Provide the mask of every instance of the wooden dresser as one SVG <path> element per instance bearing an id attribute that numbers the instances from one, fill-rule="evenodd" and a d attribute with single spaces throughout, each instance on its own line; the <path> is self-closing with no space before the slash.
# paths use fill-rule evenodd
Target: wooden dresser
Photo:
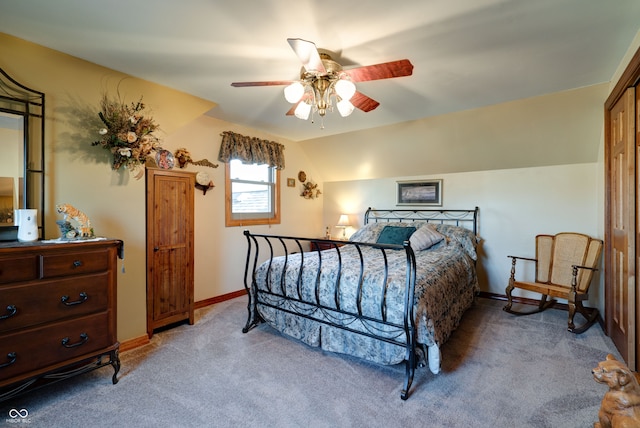
<path id="1" fill-rule="evenodd" d="M 109 365 L 115 370 L 111 381 L 115 384 L 120 366 L 116 325 L 117 257 L 122 258 L 123 244 L 119 239 L 63 243 L 46 243 L 39 241 L 31 243 L 0 243 L 0 401 L 49 383 Z"/>

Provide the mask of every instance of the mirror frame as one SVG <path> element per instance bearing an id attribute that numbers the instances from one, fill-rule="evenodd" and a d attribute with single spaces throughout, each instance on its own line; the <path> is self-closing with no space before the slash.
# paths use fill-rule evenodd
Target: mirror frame
<path id="1" fill-rule="evenodd" d="M 21 116 L 23 120 L 23 157 L 24 161 L 23 172 L 23 179 L 18 190 L 24 197 L 18 201 L 19 206 L 15 209 L 29 208 L 38 210 L 38 218 L 39 239 L 44 239 L 45 235 L 44 225 L 45 189 L 44 185 L 45 173 L 44 149 L 45 131 L 45 94 L 27 87 L 21 84 L 9 76 L 4 70 L 0 68 L 0 111 Z M 0 241 L 17 241 L 17 231 L 18 227 L 15 225 L 1 228 L 0 233 Z"/>

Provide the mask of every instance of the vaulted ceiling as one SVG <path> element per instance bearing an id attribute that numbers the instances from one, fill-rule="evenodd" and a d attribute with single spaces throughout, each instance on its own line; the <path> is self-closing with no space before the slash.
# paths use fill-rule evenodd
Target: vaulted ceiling
<path id="1" fill-rule="evenodd" d="M 601 83 L 608 82 L 640 27 L 640 2 L 636 0 L 456 0 L 422 0 L 349 2 L 333 0 L 264 0 L 257 2 L 198 0 L 110 0 L 102 3 L 82 0 L 7 0 L 0 2 L 0 31 L 98 64 L 207 99 L 218 104 L 208 114 L 219 119 L 261 130 L 276 136 L 299 141 L 412 120 Z M 284 99 L 281 86 L 234 88 L 229 85 L 235 81 L 289 80 L 298 78 L 301 64 L 285 39 L 300 38 L 313 41 L 347 69 L 407 58 L 414 64 L 413 76 L 358 83 L 358 90 L 381 103 L 377 109 L 367 113 L 357 110 L 350 116 L 342 119 L 337 112 L 328 113 L 323 124 L 284 115 L 291 105 Z"/>

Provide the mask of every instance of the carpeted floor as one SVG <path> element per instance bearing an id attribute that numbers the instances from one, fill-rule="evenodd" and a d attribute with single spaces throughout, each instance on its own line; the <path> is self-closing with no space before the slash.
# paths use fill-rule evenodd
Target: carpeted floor
<path id="1" fill-rule="evenodd" d="M 404 365 L 384 367 L 341 355 L 326 353 L 282 336 L 264 324 L 244 335 L 241 331 L 247 315 L 245 298 L 239 298 L 196 311 L 196 325 L 182 325 L 155 335 L 149 345 L 121 354 L 122 366 L 119 384 L 111 385 L 112 368 L 104 368 L 0 404 L 0 425 L 13 426 L 26 423 L 31 427 L 97 427 L 120 426 L 143 427 L 497 427 L 591 427 L 596 418 L 606 387 L 593 381 L 591 369 L 609 353 L 619 356 L 610 340 L 598 325 L 577 336 L 566 331 L 566 312 L 553 310 L 519 319 L 500 310 L 504 303 L 480 298 L 466 314 L 459 328 L 442 348 L 442 372 L 435 376 L 426 368 L 418 368 L 409 400 L 403 402 L 399 397 L 404 377 Z M 28 418 L 9 417 L 10 409 L 28 410 Z"/>

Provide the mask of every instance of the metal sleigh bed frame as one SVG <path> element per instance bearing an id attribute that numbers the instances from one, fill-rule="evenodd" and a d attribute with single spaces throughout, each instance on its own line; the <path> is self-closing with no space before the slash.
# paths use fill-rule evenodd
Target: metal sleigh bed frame
<path id="1" fill-rule="evenodd" d="M 264 322 L 257 309 L 258 304 L 344 330 L 405 348 L 405 377 L 401 395 L 402 400 L 407 400 L 418 362 L 414 310 L 414 293 L 416 282 L 416 257 L 408 241 L 400 245 L 363 243 L 323 239 L 257 234 L 244 230 L 248 245 L 244 283 L 248 296 L 248 319 L 242 331 L 246 333 L 258 324 Z M 269 272 L 275 256 L 284 256 L 283 272 L 287 270 L 288 259 L 292 254 L 299 253 L 303 263 L 306 248 L 314 243 L 328 244 L 338 255 L 338 270 L 342 269 L 341 247 L 355 246 L 360 258 L 360 268 L 359 285 L 356 294 L 356 302 L 344 302 L 340 292 L 340 273 L 335 279 L 334 307 L 321 303 L 319 296 L 320 278 L 320 268 L 322 264 L 322 252 L 317 250 L 320 266 L 317 271 L 314 296 L 302 296 L 302 272 L 297 273 L 297 291 L 287 291 L 284 282 L 286 275 L 282 274 L 279 284 L 269 280 L 261 290 L 256 281 L 256 270 L 266 256 Z M 419 209 L 381 210 L 368 208 L 364 216 L 364 224 L 375 222 L 418 222 L 443 223 L 467 228 L 477 234 L 479 208 L 469 210 Z M 404 320 L 400 323 L 388 321 L 385 305 L 388 267 L 386 253 L 401 250 L 406 253 L 406 284 L 404 292 Z M 374 247 L 383 253 L 385 279 L 377 290 L 382 298 L 377 316 L 366 316 L 362 310 L 362 280 L 365 270 L 362 252 L 362 247 Z M 344 309 L 346 307 L 357 308 L 355 311 Z"/>

